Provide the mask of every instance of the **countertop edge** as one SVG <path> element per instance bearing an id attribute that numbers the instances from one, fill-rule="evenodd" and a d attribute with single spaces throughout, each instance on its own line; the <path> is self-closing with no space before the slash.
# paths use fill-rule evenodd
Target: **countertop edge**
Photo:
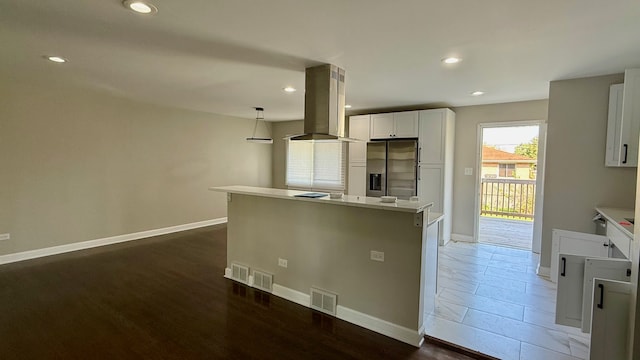
<path id="1" fill-rule="evenodd" d="M 442 213 L 428 211 L 428 222 L 427 226 L 430 226 L 435 223 L 444 219 L 444 214 Z"/>
<path id="2" fill-rule="evenodd" d="M 265 197 L 290 200 L 311 202 L 316 203 L 328 204 L 357 207 L 381 210 L 403 212 L 417 214 L 423 212 L 433 206 L 433 202 L 424 203 L 417 207 L 397 207 L 398 203 L 391 203 L 387 204 L 379 202 L 375 203 L 364 203 L 349 201 L 348 198 L 338 199 L 331 199 L 327 197 L 319 198 L 313 198 L 295 197 L 292 195 L 305 193 L 310 191 L 303 191 L 279 189 L 262 188 L 254 187 L 247 187 L 247 189 L 239 189 L 232 186 L 222 186 L 218 187 L 210 187 L 207 189 L 211 191 L 233 193 L 245 195 Z M 277 194 L 265 192 L 252 191 L 251 188 L 256 189 L 275 190 L 288 193 L 286 194 Z M 368 197 L 362 197 L 366 199 Z"/>
<path id="3" fill-rule="evenodd" d="M 629 226 L 625 226 L 620 224 L 621 221 L 625 221 L 624 216 L 621 219 L 610 214 L 613 212 L 618 212 L 629 213 L 630 217 L 634 217 L 635 212 L 631 209 L 626 209 L 606 207 L 595 207 L 595 210 L 599 213 L 606 219 L 608 223 L 612 223 L 614 226 L 620 230 L 626 235 L 633 239 L 634 237 L 633 229 L 634 225 Z"/>

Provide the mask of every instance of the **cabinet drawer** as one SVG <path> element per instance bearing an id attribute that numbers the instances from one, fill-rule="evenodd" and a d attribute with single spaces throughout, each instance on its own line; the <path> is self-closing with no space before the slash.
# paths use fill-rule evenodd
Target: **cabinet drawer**
<path id="1" fill-rule="evenodd" d="M 628 260 L 630 256 L 630 238 L 614 225 L 609 223 L 607 227 L 607 236 L 612 243 L 622 252 Z"/>

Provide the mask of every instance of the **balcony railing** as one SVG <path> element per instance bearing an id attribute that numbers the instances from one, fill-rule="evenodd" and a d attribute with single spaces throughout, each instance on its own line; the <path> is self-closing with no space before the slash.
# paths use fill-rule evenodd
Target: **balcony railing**
<path id="1" fill-rule="evenodd" d="M 533 219 L 535 202 L 535 180 L 503 179 L 499 179 L 483 178 L 481 182 L 482 187 L 481 192 L 481 215 L 495 215 L 510 218 L 518 218 Z"/>

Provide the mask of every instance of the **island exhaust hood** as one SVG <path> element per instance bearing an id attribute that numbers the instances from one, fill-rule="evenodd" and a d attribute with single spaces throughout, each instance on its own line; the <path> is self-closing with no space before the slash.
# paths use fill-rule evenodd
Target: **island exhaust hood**
<path id="1" fill-rule="evenodd" d="M 344 70 L 334 65 L 328 64 L 307 68 L 305 72 L 305 104 L 304 127 L 304 134 L 291 136 L 289 140 L 341 140 L 348 141 L 352 139 L 345 138 L 345 89 L 344 85 L 345 75 Z"/>

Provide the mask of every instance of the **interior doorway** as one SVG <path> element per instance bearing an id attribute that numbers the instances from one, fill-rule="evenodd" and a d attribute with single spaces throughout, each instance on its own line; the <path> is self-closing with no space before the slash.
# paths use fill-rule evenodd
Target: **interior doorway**
<path id="1" fill-rule="evenodd" d="M 544 139 L 546 127 L 540 122 L 520 122 L 516 123 L 480 124 L 478 131 L 477 203 L 476 210 L 476 238 L 478 242 L 539 252 L 539 244 L 534 245 L 534 220 L 541 220 L 536 211 L 542 208 L 535 203 L 543 198 L 538 193 L 541 186 L 539 159 L 540 155 L 540 139 Z"/>

